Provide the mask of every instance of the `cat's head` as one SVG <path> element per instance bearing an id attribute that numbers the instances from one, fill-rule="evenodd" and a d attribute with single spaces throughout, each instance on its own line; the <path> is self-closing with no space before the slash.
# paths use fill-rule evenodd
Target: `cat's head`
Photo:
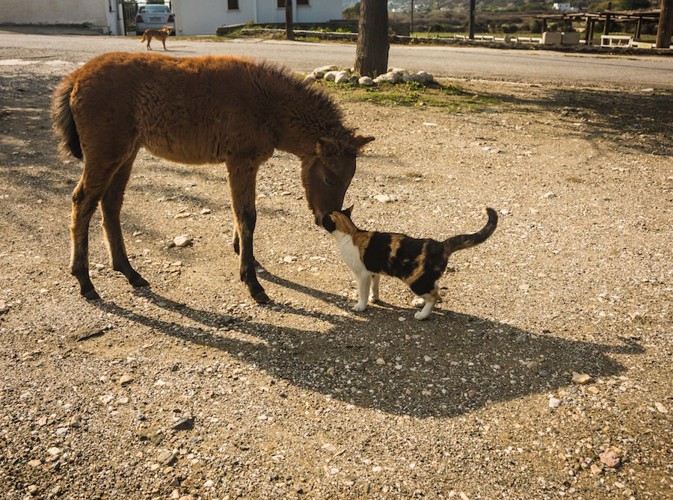
<path id="1" fill-rule="evenodd" d="M 322 226 L 330 233 L 334 232 L 337 228 L 337 223 L 338 213 L 344 216 L 350 220 L 352 212 L 354 205 L 349 206 L 351 207 L 337 211 L 332 212 L 325 215 L 322 220 Z"/>

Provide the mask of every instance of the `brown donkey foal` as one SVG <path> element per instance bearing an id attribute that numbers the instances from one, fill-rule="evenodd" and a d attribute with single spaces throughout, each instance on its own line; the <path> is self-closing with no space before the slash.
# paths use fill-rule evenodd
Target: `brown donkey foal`
<path id="1" fill-rule="evenodd" d="M 269 299 L 256 277 L 253 250 L 253 235 L 256 223 L 256 176 L 260 165 L 278 149 L 295 154 L 301 159 L 301 176 L 308 204 L 318 224 L 327 213 L 340 209 L 356 168 L 356 156 L 360 149 L 374 138 L 357 135 L 343 124 L 341 113 L 332 100 L 317 88 L 294 77 L 286 70 L 273 65 L 227 56 L 180 58 L 149 54 L 109 53 L 95 58 L 65 77 L 53 94 L 52 117 L 62 151 L 84 160 L 83 173 L 72 195 L 71 252 L 71 273 L 78 279 L 81 294 L 88 299 L 100 298 L 89 277 L 88 231 L 91 218 L 100 201 L 104 229 L 113 268 L 123 273 L 133 287 L 147 286 L 148 282 L 131 266 L 127 256 L 120 224 L 120 214 L 124 193 L 136 155 L 141 147 L 160 157 L 187 164 L 225 163 L 228 171 L 235 225 L 234 248 L 240 255 L 240 276 L 257 302 L 266 303 Z"/>

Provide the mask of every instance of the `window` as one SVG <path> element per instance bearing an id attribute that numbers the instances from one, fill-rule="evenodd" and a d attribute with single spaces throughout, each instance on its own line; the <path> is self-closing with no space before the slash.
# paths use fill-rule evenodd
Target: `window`
<path id="1" fill-rule="evenodd" d="M 140 6 L 138 13 L 170 13 L 170 9 L 167 5 L 150 4 L 145 6 Z"/>
<path id="2" fill-rule="evenodd" d="M 239 10 L 239 5 L 238 0 L 228 0 L 228 10 Z"/>
<path id="3" fill-rule="evenodd" d="M 296 4 L 299 6 L 304 5 L 304 6 L 309 5 L 309 0 L 296 0 Z M 284 8 L 285 6 L 285 0 L 277 0 L 277 8 Z"/>

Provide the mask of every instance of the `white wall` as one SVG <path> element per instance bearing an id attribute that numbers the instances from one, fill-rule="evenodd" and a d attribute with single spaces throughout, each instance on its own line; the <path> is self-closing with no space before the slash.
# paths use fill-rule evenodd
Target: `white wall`
<path id="1" fill-rule="evenodd" d="M 214 34 L 219 26 L 227 25 L 244 24 L 249 22 L 258 23 L 285 23 L 285 8 L 277 8 L 277 0 L 239 0 L 240 10 L 232 11 L 227 10 L 228 0 L 172 0 L 172 7 L 176 16 L 177 34 L 182 35 Z M 323 22 L 334 19 L 340 19 L 342 14 L 342 5 L 340 1 L 332 0 L 310 0 L 310 6 L 296 6 L 296 0 L 293 0 L 293 20 L 298 23 L 305 22 Z"/>
<path id="2" fill-rule="evenodd" d="M 299 22 L 303 23 L 312 22 L 325 22 L 331 20 L 337 20 L 342 18 L 342 2 L 333 0 L 309 0 L 310 6 L 296 6 L 296 0 L 293 6 L 293 12 L 294 22 Z M 279 22 L 284 22 L 284 14 L 283 17 Z"/>
<path id="3" fill-rule="evenodd" d="M 108 27 L 107 14 L 109 10 L 109 0 L 10 0 L 1 2 L 0 11 L 0 22 L 10 24 L 45 24 L 49 25 L 60 24 L 78 24 L 89 23 L 95 26 L 103 28 Z"/>
<path id="4" fill-rule="evenodd" d="M 228 10 L 228 0 L 173 0 L 171 4 L 175 16 L 177 35 L 215 34 L 217 28 L 226 24 L 244 24 L 255 19 L 254 0 L 239 0 L 239 10 Z"/>

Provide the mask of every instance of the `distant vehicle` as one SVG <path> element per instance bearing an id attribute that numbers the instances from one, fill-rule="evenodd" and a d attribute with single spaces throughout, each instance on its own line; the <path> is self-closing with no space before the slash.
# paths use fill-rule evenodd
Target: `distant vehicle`
<path id="1" fill-rule="evenodd" d="M 142 35 L 146 29 L 159 29 L 165 26 L 172 26 L 173 30 L 171 34 L 175 35 L 175 22 L 174 15 L 171 11 L 169 6 L 157 4 L 149 4 L 138 7 L 138 13 L 136 17 L 136 28 L 135 26 L 136 35 Z"/>

